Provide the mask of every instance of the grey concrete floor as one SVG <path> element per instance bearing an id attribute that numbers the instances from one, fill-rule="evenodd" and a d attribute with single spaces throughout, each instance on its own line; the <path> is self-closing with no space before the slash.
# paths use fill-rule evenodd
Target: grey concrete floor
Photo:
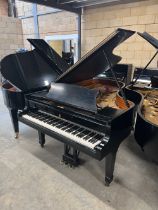
<path id="1" fill-rule="evenodd" d="M 46 137 L 46 143 L 45 148 L 41 148 L 38 143 L 37 132 L 25 125 L 20 124 L 20 136 L 19 140 L 15 140 L 8 112 L 4 106 L 2 97 L 0 93 L 0 210 L 56 210 L 64 209 L 67 210 L 75 209 L 84 210 L 94 209 L 95 210 L 109 210 L 113 209 L 124 210 L 158 210 L 158 167 L 149 161 L 140 150 L 132 136 L 125 140 L 120 147 L 117 157 L 115 172 L 115 178 L 110 187 L 104 187 L 104 161 L 100 162 L 91 158 L 86 155 L 81 153 L 81 157 L 85 163 L 77 168 L 73 169 L 59 163 L 63 153 L 63 144 L 51 138 Z"/>

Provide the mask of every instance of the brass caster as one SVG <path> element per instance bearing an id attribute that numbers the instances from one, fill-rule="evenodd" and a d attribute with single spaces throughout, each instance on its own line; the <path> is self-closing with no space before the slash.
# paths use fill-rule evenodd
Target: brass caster
<path id="1" fill-rule="evenodd" d="M 44 148 L 44 144 L 41 144 L 41 148 Z"/>
<path id="2" fill-rule="evenodd" d="M 108 187 L 110 186 L 110 183 L 109 182 L 105 182 L 105 186 Z"/>
<path id="3" fill-rule="evenodd" d="M 73 165 L 72 164 L 70 168 L 72 169 L 75 169 L 75 166 Z"/>
<path id="4" fill-rule="evenodd" d="M 62 165 L 64 165 L 65 164 L 63 160 L 61 160 L 60 163 Z"/>
<path id="5" fill-rule="evenodd" d="M 109 187 L 111 182 L 113 181 L 113 176 L 112 178 L 106 177 L 105 178 L 105 186 L 108 187 Z"/>
<path id="6" fill-rule="evenodd" d="M 72 165 L 70 164 L 67 166 L 70 168 L 72 168 Z"/>
<path id="7" fill-rule="evenodd" d="M 19 137 L 19 133 L 17 133 L 19 132 L 15 133 L 15 139 L 18 139 Z"/>
<path id="8" fill-rule="evenodd" d="M 67 161 L 64 161 L 64 164 L 68 166 L 69 165 Z"/>

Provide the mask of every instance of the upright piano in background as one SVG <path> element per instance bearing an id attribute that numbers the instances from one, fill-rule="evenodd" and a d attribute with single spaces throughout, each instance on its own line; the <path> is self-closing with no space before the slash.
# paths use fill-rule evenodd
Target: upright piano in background
<path id="1" fill-rule="evenodd" d="M 58 65 L 54 65 L 54 60 L 50 60 L 49 56 L 43 55 L 42 49 L 36 49 L 27 53 L 10 55 L 4 58 L 1 63 L 2 68 L 1 73 L 8 82 L 2 87 L 5 102 L 10 109 L 14 110 L 10 107 L 16 103 L 16 112 L 18 120 L 36 129 L 39 135 L 39 142 L 43 148 L 45 141 L 45 134 L 50 136 L 64 143 L 64 149 L 63 162 L 76 166 L 79 164 L 79 153 L 83 152 L 101 161 L 106 156 L 105 184 L 109 185 L 113 179 L 113 174 L 116 154 L 120 144 L 130 133 L 133 125 L 133 114 L 135 107 L 135 100 L 140 97 L 140 94 L 125 88 L 124 83 L 117 80 L 113 67 L 121 60 L 121 57 L 113 54 L 113 49 L 123 42 L 136 32 L 122 29 L 118 29 L 93 49 L 75 64 L 63 73 L 58 72 Z M 114 79 L 100 78 L 95 77 L 110 68 Z M 12 113 L 13 124 L 16 129 L 17 118 Z"/>

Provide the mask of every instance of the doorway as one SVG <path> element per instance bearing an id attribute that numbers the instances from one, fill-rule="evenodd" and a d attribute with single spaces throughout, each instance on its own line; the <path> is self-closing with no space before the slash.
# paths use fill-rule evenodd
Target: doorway
<path id="1" fill-rule="evenodd" d="M 57 35 L 47 36 L 46 35 L 45 40 L 62 58 L 63 54 L 67 53 L 71 53 L 73 56 L 73 60 L 75 64 L 78 60 L 78 35 L 76 34 L 70 34 L 68 35 Z"/>

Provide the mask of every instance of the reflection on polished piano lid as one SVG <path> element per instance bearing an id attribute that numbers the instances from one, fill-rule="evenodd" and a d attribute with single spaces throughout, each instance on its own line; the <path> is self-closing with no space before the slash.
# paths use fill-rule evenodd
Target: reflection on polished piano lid
<path id="1" fill-rule="evenodd" d="M 40 55 L 46 59 L 50 64 L 54 63 L 59 72 L 59 73 L 63 73 L 65 71 L 69 68 L 69 66 L 63 58 L 50 46 L 48 44 L 45 40 L 41 39 L 28 39 L 29 42 L 33 45 Z"/>
<path id="2" fill-rule="evenodd" d="M 79 83 L 75 84 L 53 83 L 52 82 L 51 87 L 48 92 L 36 93 L 31 95 L 31 97 L 38 98 L 46 100 L 51 105 L 52 102 L 64 106 L 68 106 L 93 113 L 97 113 L 98 109 L 110 108 L 114 110 L 117 110 L 126 109 L 126 108 L 119 107 L 118 103 L 117 105 L 117 99 L 116 95 L 118 94 L 119 87 L 118 89 L 116 82 L 114 80 L 102 79 L 93 79 L 91 80 L 83 81 Z M 123 88 L 124 84 L 120 82 L 120 86 Z M 129 101 L 130 106 L 134 105 L 133 104 L 133 103 Z M 122 103 L 124 103 L 123 98 L 121 102 Z"/>
<path id="3" fill-rule="evenodd" d="M 12 54 L 5 57 L 1 62 L 1 72 L 4 78 L 6 79 L 14 86 L 18 89 L 27 93 L 36 90 L 40 88 L 45 88 L 49 86 L 51 82 L 62 83 L 75 83 L 91 79 L 109 69 L 109 64 L 108 60 L 110 60 L 111 66 L 116 65 L 121 59 L 121 57 L 113 54 L 113 50 L 120 44 L 126 40 L 136 32 L 134 31 L 121 29 L 117 29 L 112 34 L 79 60 L 76 64 L 71 67 L 67 69 L 67 66 L 62 62 L 61 64 L 61 58 L 46 44 L 40 40 L 29 40 L 35 47 L 35 49 L 29 52 Z M 45 46 L 47 50 L 43 50 L 43 46 Z"/>
<path id="4" fill-rule="evenodd" d="M 129 30 L 121 29 L 120 28 L 116 30 L 109 36 L 101 42 L 95 47 L 86 54 L 76 63 L 61 75 L 56 79 L 56 82 L 63 83 L 75 83 L 91 79 L 100 74 L 110 69 L 109 64 L 109 60 L 112 67 L 116 65 L 121 59 L 121 57 L 117 55 L 113 54 L 113 50 L 119 45 L 130 37 L 136 32 L 134 31 Z"/>

